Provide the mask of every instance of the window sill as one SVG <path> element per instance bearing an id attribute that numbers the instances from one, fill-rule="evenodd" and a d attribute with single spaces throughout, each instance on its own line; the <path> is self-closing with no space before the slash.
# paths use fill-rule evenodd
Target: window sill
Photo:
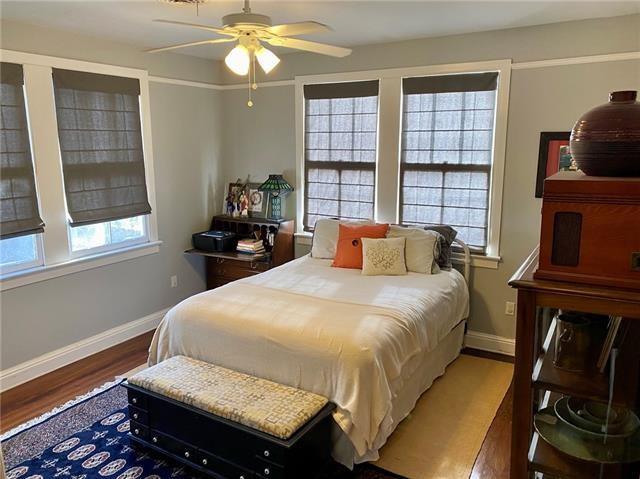
<path id="1" fill-rule="evenodd" d="M 500 257 L 481 255 L 475 254 L 471 254 L 471 266 L 480 268 L 493 269 L 498 269 L 498 266 L 501 261 Z M 309 232 L 299 232 L 295 233 L 296 243 L 302 245 L 311 246 L 313 234 Z M 452 258 L 452 262 L 456 264 L 464 264 L 464 255 L 457 253 L 453 253 Z"/>
<path id="2" fill-rule="evenodd" d="M 0 291 L 4 291 L 39 282 L 59 277 L 116 263 L 121 262 L 148 255 L 158 253 L 160 249 L 161 241 L 152 241 L 116 250 L 92 255 L 70 260 L 63 263 L 52 265 L 47 265 L 17 272 L 9 273 L 1 277 L 0 282 Z"/>
<path id="3" fill-rule="evenodd" d="M 313 234 L 309 232 L 297 232 L 299 233 L 295 233 L 296 243 L 300 245 L 309 245 L 309 247 L 312 243 Z"/>

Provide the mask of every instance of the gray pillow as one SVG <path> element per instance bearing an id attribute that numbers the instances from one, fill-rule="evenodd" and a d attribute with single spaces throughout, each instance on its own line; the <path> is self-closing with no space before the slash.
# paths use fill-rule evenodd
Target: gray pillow
<path id="1" fill-rule="evenodd" d="M 452 269 L 451 254 L 451 246 L 457 235 L 457 231 L 449 225 L 435 225 L 433 226 L 428 226 L 424 227 L 425 230 L 434 231 L 439 234 L 438 238 L 440 247 L 440 254 L 438 255 L 437 262 L 440 268 L 448 271 Z"/>

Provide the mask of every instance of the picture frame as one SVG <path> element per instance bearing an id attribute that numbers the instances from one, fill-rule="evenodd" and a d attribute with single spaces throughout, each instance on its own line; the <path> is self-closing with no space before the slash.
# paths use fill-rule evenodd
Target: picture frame
<path id="1" fill-rule="evenodd" d="M 265 218 L 267 213 L 268 197 L 268 193 L 259 190 L 260 183 L 248 183 L 246 186 L 248 192 L 249 208 L 249 216 L 252 217 Z"/>
<path id="2" fill-rule="evenodd" d="M 268 193 L 259 190 L 260 183 L 248 183 L 230 182 L 224 196 L 223 203 L 223 214 L 231 216 L 243 216 L 240 211 L 245 206 L 247 211 L 246 217 L 253 217 L 262 218 L 266 217 L 268 201 Z M 246 197 L 246 204 L 241 202 L 241 197 L 244 190 Z M 232 205 L 229 205 L 229 198 L 231 198 Z"/>
<path id="3" fill-rule="evenodd" d="M 241 191 L 243 190 L 245 185 L 243 183 L 235 182 L 230 182 L 224 196 L 222 203 L 223 203 L 222 212 L 224 215 L 233 216 L 237 215 L 238 206 L 238 202 L 240 195 Z"/>
<path id="4" fill-rule="evenodd" d="M 571 132 L 541 132 L 540 137 L 538 161 L 535 194 L 535 198 L 543 198 L 544 179 L 560 171 L 574 169 L 570 152 L 570 136 Z"/>

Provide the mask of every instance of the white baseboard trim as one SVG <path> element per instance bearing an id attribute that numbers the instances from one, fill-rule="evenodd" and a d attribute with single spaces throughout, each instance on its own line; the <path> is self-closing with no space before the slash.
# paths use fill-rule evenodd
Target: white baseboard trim
<path id="1" fill-rule="evenodd" d="M 164 309 L 141 318 L 111 329 L 22 363 L 7 369 L 0 371 L 0 393 L 77 361 L 150 331 L 156 328 L 168 310 Z"/>
<path id="2" fill-rule="evenodd" d="M 465 336 L 465 346 L 471 348 L 497 353 L 513 356 L 515 355 L 515 341 L 516 340 L 498 336 L 475 331 L 468 330 Z"/>

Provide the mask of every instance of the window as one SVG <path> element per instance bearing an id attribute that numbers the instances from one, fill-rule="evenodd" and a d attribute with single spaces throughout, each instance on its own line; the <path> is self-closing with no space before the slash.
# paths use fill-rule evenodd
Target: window
<path id="1" fill-rule="evenodd" d="M 127 244 L 129 245 L 143 242 L 147 240 L 146 216 L 137 216 L 136 217 L 88 225 L 69 228 L 69 232 L 71 251 L 75 253 L 80 252 L 86 253 L 89 250 L 96 252 L 112 249 L 114 247 L 121 247 Z"/>
<path id="2" fill-rule="evenodd" d="M 156 218 L 151 212 L 155 201 L 153 183 L 153 167 L 149 105 L 148 72 L 140 70 L 3 50 L 0 120 L 1 159 L 0 186 L 0 290 L 5 290 L 83 270 L 159 252 Z"/>
<path id="3" fill-rule="evenodd" d="M 335 217 L 346 219 L 372 219 L 374 215 L 374 205 L 377 147 L 378 81 L 366 81 L 332 84 L 306 85 L 304 89 L 305 103 L 305 136 L 304 140 L 305 176 L 305 202 L 304 229 L 311 232 L 318 218 Z"/>
<path id="4" fill-rule="evenodd" d="M 497 73 L 455 75 L 408 78 L 403 79 L 403 97 L 400 209 L 400 221 L 407 224 L 449 224 L 458 231 L 458 235 L 472 248 L 484 253 L 487 243 L 489 198 L 496 106 Z"/>
<path id="5" fill-rule="evenodd" d="M 65 70 L 53 69 L 53 75 L 57 118 L 67 209 L 70 220 L 70 246 L 72 252 L 93 252 L 121 247 L 123 243 L 139 242 L 146 239 L 145 221 L 143 216 L 152 212 L 147 197 L 139 103 L 139 80 Z"/>
<path id="6" fill-rule="evenodd" d="M 42 264 L 42 257 L 38 233 L 43 231 L 44 224 L 40 216 L 34 176 L 34 171 L 25 103 L 23 70 L 21 65 L 3 62 L 0 66 L 0 204 L 0 268 L 3 273 L 17 271 Z"/>
<path id="7" fill-rule="evenodd" d="M 32 234 L 5 239 L 0 240 L 0 272 L 4 274 L 19 271 L 36 267 L 41 265 L 43 261 L 41 235 Z"/>
<path id="8" fill-rule="evenodd" d="M 458 238 L 466 242 L 472 251 L 472 265 L 496 269 L 500 260 L 500 230 L 511 63 L 510 59 L 482 62 L 302 76 L 296 76 L 296 125 L 297 193 L 298 242 L 310 244 L 314 222 L 320 217 L 371 218 L 378 222 L 423 225 L 447 223 L 458 231 Z M 359 85 L 373 85 L 368 95 L 357 93 L 367 88 Z"/>

